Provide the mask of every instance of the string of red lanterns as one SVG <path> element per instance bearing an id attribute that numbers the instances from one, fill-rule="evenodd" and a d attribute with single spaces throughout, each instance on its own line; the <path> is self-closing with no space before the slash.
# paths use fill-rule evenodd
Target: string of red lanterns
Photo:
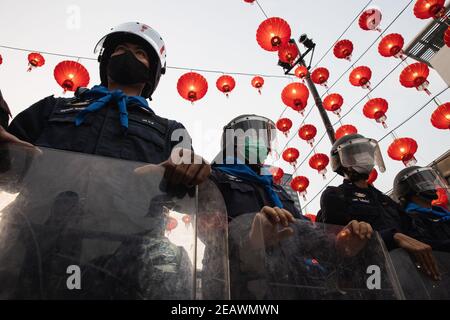
<path id="1" fill-rule="evenodd" d="M 375 99 L 370 99 L 365 105 L 363 109 L 363 113 L 367 118 L 376 120 L 377 123 L 381 123 L 382 124 L 384 128 L 388 128 L 385 121 L 387 120 L 386 113 L 388 109 L 388 103 L 385 99 L 381 98 L 373 98 Z"/>
<path id="2" fill-rule="evenodd" d="M 276 124 L 277 129 L 283 133 L 286 137 L 288 137 L 290 129 L 292 128 L 293 124 L 293 123 L 290 119 L 286 118 L 282 118 L 278 120 Z"/>
<path id="3" fill-rule="evenodd" d="M 398 161 L 402 161 L 406 167 L 415 165 L 418 162 L 414 156 L 417 151 L 418 147 L 417 143 L 414 139 L 410 138 L 397 138 L 392 142 L 388 148 L 388 154 L 391 159 Z"/>
<path id="4" fill-rule="evenodd" d="M 382 57 L 393 57 L 403 59 L 405 58 L 403 50 L 404 43 L 404 39 L 401 34 L 393 33 L 388 35 L 387 35 L 383 38 L 379 44 L 378 49 L 378 51 Z"/>
<path id="5" fill-rule="evenodd" d="M 305 141 L 312 147 L 314 146 L 314 140 L 317 134 L 317 129 L 314 125 L 310 124 L 305 124 L 300 128 L 298 133 L 300 138 Z"/>
<path id="6" fill-rule="evenodd" d="M 445 130 L 449 130 L 450 128 L 450 103 L 446 103 L 441 105 L 432 113 L 431 119 L 430 119 L 432 124 L 435 128 Z"/>
<path id="7" fill-rule="evenodd" d="M 382 31 L 380 27 L 380 26 L 382 19 L 382 15 L 381 11 L 375 8 L 371 8 L 366 10 L 361 14 L 361 15 L 359 19 L 359 23 L 358 23 L 361 29 L 365 31 L 376 31 L 380 32 Z"/>
<path id="8" fill-rule="evenodd" d="M 421 62 L 417 62 L 408 66 L 401 72 L 400 77 L 400 81 L 401 85 L 407 88 L 415 88 L 419 91 L 423 91 L 430 95 L 432 93 L 428 90 L 429 82 L 427 79 L 429 75 L 429 68 L 426 64 Z"/>
<path id="9" fill-rule="evenodd" d="M 328 88 L 327 84 L 330 74 L 327 68 L 321 67 L 319 67 L 314 70 L 311 75 L 311 80 L 316 84 L 324 86 L 326 88 Z"/>
<path id="10" fill-rule="evenodd" d="M 31 72 L 33 68 L 37 68 L 42 66 L 45 64 L 45 60 L 43 56 L 39 53 L 33 52 L 28 55 L 28 67 L 27 71 L 30 72 Z"/>
<path id="11" fill-rule="evenodd" d="M 310 158 L 309 163 L 310 167 L 318 171 L 318 173 L 322 175 L 324 180 L 326 179 L 326 175 L 327 171 L 326 167 L 328 166 L 329 162 L 329 157 L 325 154 L 320 153 L 316 153 Z"/>
<path id="12" fill-rule="evenodd" d="M 357 128 L 355 126 L 347 124 L 348 125 L 343 125 L 336 130 L 335 132 L 335 136 L 336 140 L 338 140 L 343 137 L 348 135 L 357 134 L 358 132 Z"/>
<path id="13" fill-rule="evenodd" d="M 437 19 L 442 18 L 445 14 L 445 0 L 418 0 L 415 4 L 413 11 L 415 16 L 419 19 L 427 19 L 432 18 Z"/>
<path id="14" fill-rule="evenodd" d="M 370 82 L 372 76 L 372 72 L 370 68 L 366 66 L 361 66 L 356 68 L 351 72 L 349 76 L 349 80 L 352 85 L 357 87 L 361 87 L 364 89 L 372 90 L 370 88 L 371 83 Z"/>
<path id="15" fill-rule="evenodd" d="M 327 95 L 323 101 L 323 105 L 326 110 L 335 114 L 340 118 L 341 117 L 340 113 L 342 112 L 341 108 L 343 105 L 344 101 L 343 97 L 339 94 L 335 93 Z"/>
<path id="16" fill-rule="evenodd" d="M 344 59 L 350 61 L 351 61 L 351 57 L 354 49 L 353 43 L 349 40 L 343 39 L 345 40 L 341 40 L 335 44 L 333 52 L 335 56 L 339 59 Z"/>
<path id="17" fill-rule="evenodd" d="M 307 189 L 310 183 L 309 179 L 307 177 L 303 176 L 298 176 L 294 178 L 293 178 L 290 183 L 292 190 L 299 193 L 299 195 L 303 197 L 304 201 L 308 200 L 307 199 L 306 197 L 307 193 Z"/>
<path id="18" fill-rule="evenodd" d="M 185 74 L 180 77 L 177 83 L 177 90 L 181 97 L 193 103 L 198 100 L 202 99 L 206 94 L 208 90 L 208 83 L 206 79 L 201 75 L 194 72 L 190 72 Z"/>
<path id="19" fill-rule="evenodd" d="M 226 96 L 228 98 L 230 93 L 232 92 L 235 87 L 236 83 L 233 77 L 228 75 L 224 75 L 220 77 L 219 77 L 216 82 L 216 87 L 217 87 L 219 91 L 223 92 Z"/>
<path id="20" fill-rule="evenodd" d="M 277 17 L 273 17 L 265 20 L 260 24 L 257 30 L 256 37 L 257 41 L 261 48 L 267 51 L 278 51 L 280 47 L 288 43 L 291 37 L 291 29 L 288 23 L 284 19 Z"/>
<path id="21" fill-rule="evenodd" d="M 259 94 L 261 94 L 261 90 L 265 82 L 263 77 L 259 76 L 255 76 L 252 80 L 251 83 L 253 87 L 257 89 Z"/>
<path id="22" fill-rule="evenodd" d="M 90 79 L 89 74 L 86 68 L 78 62 L 66 60 L 61 62 L 55 67 L 54 72 L 54 77 L 58 84 L 64 89 L 64 93 L 67 91 L 76 91 L 77 88 L 82 87 L 87 87 L 89 83 Z"/>
<path id="23" fill-rule="evenodd" d="M 285 105 L 302 114 L 307 105 L 309 96 L 309 90 L 304 84 L 296 82 L 287 85 L 283 90 L 281 94 L 282 101 Z"/>

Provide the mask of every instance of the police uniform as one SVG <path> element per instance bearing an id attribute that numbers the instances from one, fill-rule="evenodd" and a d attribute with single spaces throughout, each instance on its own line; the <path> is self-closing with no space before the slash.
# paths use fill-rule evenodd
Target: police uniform
<path id="1" fill-rule="evenodd" d="M 8 131 L 20 139 L 38 146 L 117 158 L 135 161 L 157 164 L 168 159 L 173 148 L 180 143 L 187 148 L 191 148 L 190 138 L 183 125 L 178 122 L 157 116 L 151 109 L 144 108 L 136 104 L 127 104 L 128 118 L 128 129 L 124 130 L 120 125 L 119 112 L 118 108 L 114 102 L 95 112 L 87 115 L 84 122 L 79 126 L 75 126 L 75 118 L 79 113 L 90 105 L 93 101 L 80 98 L 57 98 L 49 96 L 25 110 L 15 117 L 9 126 Z M 178 141 L 171 141 L 172 132 L 181 128 L 184 134 Z"/>
<path id="2" fill-rule="evenodd" d="M 337 187 L 329 187 L 322 193 L 321 200 L 321 209 L 317 217 L 317 221 L 323 223 L 339 225 L 347 225 L 351 220 L 363 221 L 369 223 L 375 231 L 379 231 L 388 248 L 391 249 L 395 247 L 393 235 L 401 230 L 403 223 L 403 214 L 400 206 L 387 196 L 372 186 L 370 186 L 366 189 L 360 188 L 350 181 L 346 179 L 343 184 Z"/>
<path id="3" fill-rule="evenodd" d="M 262 186 L 254 182 L 242 179 L 213 168 L 211 178 L 219 188 L 225 200 L 229 219 L 232 219 L 242 214 L 259 212 L 264 206 L 274 206 L 269 197 Z M 280 185 L 274 184 L 273 189 L 278 195 L 285 209 L 291 213 L 297 219 L 308 219 L 302 215 L 296 207 L 294 202 L 287 193 Z"/>

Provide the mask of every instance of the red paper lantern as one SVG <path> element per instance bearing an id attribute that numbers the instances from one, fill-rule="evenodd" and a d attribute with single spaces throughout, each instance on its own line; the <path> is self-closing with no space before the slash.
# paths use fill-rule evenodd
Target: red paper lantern
<path id="1" fill-rule="evenodd" d="M 418 147 L 417 143 L 414 139 L 410 138 L 399 138 L 394 140 L 394 142 L 390 145 L 388 149 L 388 156 L 394 160 L 401 161 L 407 166 L 414 166 L 417 162 L 414 156 L 417 151 Z"/>
<path id="2" fill-rule="evenodd" d="M 309 164 L 311 168 L 316 170 L 322 175 L 325 180 L 327 171 L 326 168 L 328 166 L 329 162 L 329 157 L 326 155 L 321 153 L 317 153 L 310 158 L 309 163 Z"/>
<path id="3" fill-rule="evenodd" d="M 372 185 L 376 180 L 378 176 L 378 173 L 376 169 L 372 169 L 371 173 L 369 175 L 367 182 L 370 185 Z"/>
<path id="4" fill-rule="evenodd" d="M 290 185 L 293 190 L 297 192 L 303 197 L 304 201 L 308 200 L 306 199 L 307 189 L 310 183 L 308 178 L 303 176 L 299 176 L 294 178 L 293 178 Z"/>
<path id="5" fill-rule="evenodd" d="M 54 77 L 58 84 L 64 89 L 64 93 L 67 91 L 76 91 L 80 87 L 87 87 L 89 83 L 90 79 L 89 74 L 85 67 L 79 63 L 74 61 L 62 61 L 55 67 L 54 72 Z"/>
<path id="6" fill-rule="evenodd" d="M 296 44 L 290 42 L 279 48 L 278 55 L 280 61 L 292 65 L 295 60 L 298 56 L 299 52 Z"/>
<path id="7" fill-rule="evenodd" d="M 253 4 L 255 0 L 243 0 L 247 3 Z"/>
<path id="8" fill-rule="evenodd" d="M 303 84 L 294 82 L 286 86 L 283 90 L 281 95 L 283 103 L 287 106 L 292 108 L 294 110 L 300 112 L 303 116 L 303 110 L 306 108 L 309 96 L 309 91 L 307 87 Z"/>
<path id="9" fill-rule="evenodd" d="M 404 59 L 404 54 L 403 50 L 404 42 L 404 38 L 399 34 L 395 33 L 387 35 L 383 38 L 379 44 L 378 49 L 379 53 L 384 57 L 394 57 L 402 59 Z"/>
<path id="10" fill-rule="evenodd" d="M 309 143 L 311 147 L 313 147 L 314 139 L 315 138 L 317 134 L 317 130 L 315 126 L 310 124 L 305 124 L 307 125 L 304 125 L 300 128 L 298 133 L 300 138 L 303 140 L 307 141 L 308 145 Z"/>
<path id="11" fill-rule="evenodd" d="M 234 78 L 230 76 L 226 75 L 222 75 L 224 76 L 219 77 L 216 82 L 216 85 L 219 91 L 223 92 L 227 97 L 229 97 L 229 93 L 234 89 L 236 84 Z"/>
<path id="12" fill-rule="evenodd" d="M 175 218 L 171 217 L 169 217 L 166 224 L 166 229 L 168 232 L 169 233 L 173 230 L 178 226 L 178 222 Z"/>
<path id="13" fill-rule="evenodd" d="M 414 8 L 414 14 L 417 18 L 422 19 L 426 19 L 433 18 L 437 19 L 442 18 L 445 14 L 445 0 L 418 0 L 415 5 Z"/>
<path id="14" fill-rule="evenodd" d="M 340 119 L 341 108 L 344 102 L 344 101 L 343 97 L 339 94 L 335 93 L 336 94 L 331 94 L 326 97 L 323 101 L 323 105 L 326 110 L 335 113 Z"/>
<path id="15" fill-rule="evenodd" d="M 431 117 L 431 122 L 433 126 L 439 129 L 447 130 L 450 129 L 450 103 L 445 103 L 437 108 L 433 113 Z"/>
<path id="16" fill-rule="evenodd" d="M 1 54 L 0 55 L 0 66 L 3 62 L 3 58 Z"/>
<path id="17" fill-rule="evenodd" d="M 279 184 L 280 184 L 284 175 L 284 171 L 281 168 L 277 167 L 271 167 L 270 170 L 270 172 L 272 175 L 274 183 Z"/>
<path id="18" fill-rule="evenodd" d="M 284 160 L 295 167 L 297 163 L 297 159 L 298 159 L 300 154 L 299 153 L 298 149 L 294 148 L 288 148 L 283 152 L 282 156 Z"/>
<path id="19" fill-rule="evenodd" d="M 277 129 L 280 131 L 287 137 L 291 128 L 293 124 L 291 120 L 287 118 L 282 118 L 278 120 L 276 124 Z"/>
<path id="20" fill-rule="evenodd" d="M 259 76 L 255 76 L 252 80 L 251 83 L 253 87 L 257 89 L 259 94 L 261 94 L 261 88 L 262 88 L 264 84 L 264 80 L 263 78 Z"/>
<path id="21" fill-rule="evenodd" d="M 358 132 L 357 128 L 355 126 L 351 125 L 343 125 L 335 131 L 335 139 L 338 140 L 343 137 L 348 135 L 357 134 Z"/>
<path id="22" fill-rule="evenodd" d="M 400 77 L 400 82 L 404 87 L 409 88 L 415 88 L 419 91 L 425 91 L 429 96 L 432 93 L 428 89 L 429 83 L 427 79 L 429 75 L 429 69 L 426 63 L 418 62 L 408 66 L 401 72 Z"/>
<path id="23" fill-rule="evenodd" d="M 262 22 L 258 28 L 256 36 L 258 44 L 266 51 L 278 51 L 281 46 L 288 43 L 290 39 L 291 35 L 291 29 L 288 23 L 284 20 L 280 18 L 276 17 L 271 17 Z"/>
<path id="24" fill-rule="evenodd" d="M 445 32 L 444 35 L 444 42 L 449 48 L 450 46 L 450 25 Z"/>
<path id="25" fill-rule="evenodd" d="M 349 40 L 342 40 L 338 42 L 337 42 L 335 46 L 334 47 L 334 55 L 339 59 L 345 59 L 350 61 L 353 51 L 354 47 L 352 42 Z"/>
<path id="26" fill-rule="evenodd" d="M 202 99 L 206 94 L 208 90 L 208 84 L 205 78 L 201 75 L 194 72 L 190 72 L 185 74 L 180 77 L 177 83 L 177 90 L 181 97 L 193 103 L 198 100 Z"/>
<path id="27" fill-rule="evenodd" d="M 298 66 L 295 70 L 295 75 L 302 80 L 303 80 L 307 77 L 308 73 L 308 70 L 306 66 Z"/>
<path id="28" fill-rule="evenodd" d="M 443 188 L 439 188 L 436 190 L 438 197 L 438 199 L 432 201 L 432 205 L 434 206 L 438 206 L 448 210 L 448 206 L 449 200 L 447 190 Z"/>
<path id="29" fill-rule="evenodd" d="M 361 15 L 359 19 L 359 25 L 362 30 L 369 31 L 373 31 L 373 30 L 381 32 L 380 26 L 382 18 L 382 14 L 381 11 L 375 8 L 371 8 L 364 11 Z"/>
<path id="30" fill-rule="evenodd" d="M 370 81 L 372 76 L 372 72 L 370 68 L 366 66 L 361 66 L 356 68 L 350 73 L 349 80 L 352 85 L 357 87 L 361 87 L 365 89 L 369 89 L 370 91 Z"/>
<path id="31" fill-rule="evenodd" d="M 375 121 L 382 124 L 384 128 L 387 128 L 386 122 L 387 116 L 386 118 L 386 113 L 388 109 L 388 103 L 385 99 L 381 98 L 375 98 L 370 100 L 364 105 L 363 112 L 367 118 L 377 120 Z"/>
<path id="32" fill-rule="evenodd" d="M 304 215 L 306 217 L 312 221 L 314 224 L 316 221 L 317 216 L 313 214 L 308 213 Z"/>
<path id="33" fill-rule="evenodd" d="M 45 60 L 43 56 L 39 53 L 37 53 L 33 52 L 28 55 L 28 67 L 27 71 L 29 72 L 34 68 L 40 67 L 44 65 L 45 64 Z"/>
<path id="34" fill-rule="evenodd" d="M 322 85 L 326 87 L 327 87 L 327 82 L 329 78 L 330 75 L 328 69 L 321 67 L 319 67 L 312 72 L 311 77 L 312 81 L 316 84 Z"/>

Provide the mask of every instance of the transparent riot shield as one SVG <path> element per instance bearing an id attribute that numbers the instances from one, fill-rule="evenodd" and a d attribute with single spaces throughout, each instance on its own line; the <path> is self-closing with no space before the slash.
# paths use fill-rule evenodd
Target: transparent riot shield
<path id="1" fill-rule="evenodd" d="M 414 262 L 406 251 L 402 249 L 397 249 L 390 252 L 391 259 L 396 271 L 406 299 L 421 300 L 439 300 L 443 299 L 448 300 L 450 299 L 450 253 L 433 251 L 441 276 L 441 280 L 435 281 L 421 271 Z"/>
<path id="2" fill-rule="evenodd" d="M 287 228 L 283 227 L 274 227 L 260 214 L 246 214 L 236 218 L 229 224 L 230 279 L 232 299 L 272 299 L 276 300 L 295 299 L 334 299 L 338 300 L 363 299 L 402 299 L 403 295 L 385 248 L 380 237 L 376 234 L 368 241 L 364 243 L 357 241 L 342 227 L 320 224 L 298 219 Z"/>
<path id="3" fill-rule="evenodd" d="M 168 190 L 164 187 L 163 168 L 133 162 L 63 151 L 42 148 L 38 151 L 12 145 L 0 148 L 0 299 L 196 299 L 196 265 L 200 264 L 198 258 L 196 225 L 197 203 L 196 190 Z"/>

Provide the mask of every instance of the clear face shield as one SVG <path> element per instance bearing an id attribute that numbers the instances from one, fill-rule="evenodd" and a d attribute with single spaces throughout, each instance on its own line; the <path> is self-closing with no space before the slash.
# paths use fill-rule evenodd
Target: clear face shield
<path id="1" fill-rule="evenodd" d="M 406 182 L 412 191 L 413 190 L 416 194 L 436 194 L 437 190 L 442 189 L 447 191 L 447 195 L 449 192 L 449 187 L 447 183 L 442 179 L 434 169 L 425 167 L 426 168 L 420 168 L 411 172 L 403 177 L 402 181 Z"/>
<path id="2" fill-rule="evenodd" d="M 339 146 L 337 149 L 341 162 L 342 166 L 349 169 L 352 169 L 361 174 L 369 174 L 376 165 L 381 172 L 385 172 L 385 166 L 378 143 L 374 139 L 360 138 L 348 142 Z"/>
<path id="3" fill-rule="evenodd" d="M 276 158 L 275 147 L 276 149 L 276 129 L 274 124 L 271 120 L 261 116 L 249 115 L 234 120 L 224 128 L 223 139 L 223 149 L 225 152 L 225 163 L 234 163 L 234 158 L 240 162 L 248 164 L 253 164 L 260 165 L 270 161 L 271 157 Z"/>

